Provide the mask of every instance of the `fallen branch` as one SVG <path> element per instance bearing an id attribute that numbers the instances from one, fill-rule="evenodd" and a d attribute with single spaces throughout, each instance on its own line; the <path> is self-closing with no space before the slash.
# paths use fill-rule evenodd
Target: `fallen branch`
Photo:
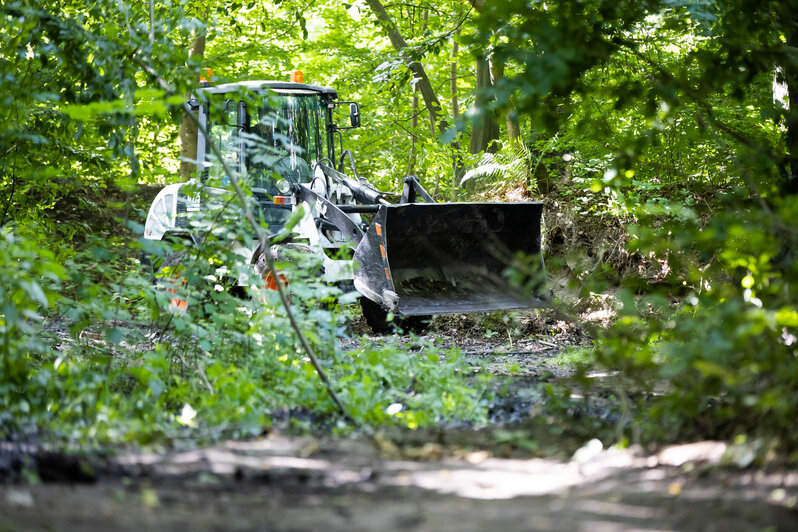
<path id="1" fill-rule="evenodd" d="M 531 355 L 545 353 L 554 349 L 559 349 L 555 346 L 547 349 L 532 350 L 512 351 L 498 351 L 494 350 L 474 351 L 463 351 L 462 354 L 466 356 L 478 356 L 497 355 L 506 356 Z"/>

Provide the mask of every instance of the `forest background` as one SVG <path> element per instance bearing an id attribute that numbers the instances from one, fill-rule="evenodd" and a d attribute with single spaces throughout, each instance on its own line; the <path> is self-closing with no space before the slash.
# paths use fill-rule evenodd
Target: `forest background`
<path id="1" fill-rule="evenodd" d="M 306 1 L 1 1 L 0 43 L 0 240 L 0 433 L 4 439 L 38 439 L 61 447 L 256 435 L 285 413 L 310 412 L 314 424 L 345 433 L 353 427 L 321 385 L 279 302 L 240 300 L 223 290 L 182 317 L 168 313 L 138 264 L 139 252 L 166 253 L 141 238 L 141 192 L 151 185 L 181 181 L 181 104 L 198 84 L 200 68 L 211 67 L 218 82 L 252 79 L 286 79 L 290 70 L 302 69 L 306 82 L 335 87 L 343 98 L 360 102 L 364 126 L 346 135 L 361 173 L 386 190 L 398 190 L 403 177 L 412 172 L 438 199 L 540 199 L 546 201 L 546 258 L 551 278 L 559 282 L 555 309 L 573 317 L 592 300 L 609 300 L 615 317 L 603 327 L 587 326 L 595 343 L 588 353 L 590 367 L 606 367 L 635 388 L 622 399 L 611 430 L 619 443 L 719 438 L 747 442 L 759 457 L 795 457 L 798 441 L 793 425 L 798 401 L 798 327 L 796 239 L 798 228 L 798 110 L 789 103 L 798 86 L 798 22 L 793 1 L 448 1 L 405 3 Z M 348 414 L 361 427 L 424 427 L 450 420 L 485 423 L 490 384 L 474 377 L 460 354 L 426 339 L 420 355 L 406 353 L 395 342 L 343 352 L 337 339 L 346 331 L 347 309 L 294 304 L 302 328 L 317 351 Z M 552 398 L 540 423 L 574 424 L 574 398 L 549 389 Z M 244 227 L 225 227 L 212 234 L 202 255 L 206 265 L 233 260 L 214 244 L 245 232 Z M 309 302 L 341 295 L 310 280 L 295 296 Z"/>

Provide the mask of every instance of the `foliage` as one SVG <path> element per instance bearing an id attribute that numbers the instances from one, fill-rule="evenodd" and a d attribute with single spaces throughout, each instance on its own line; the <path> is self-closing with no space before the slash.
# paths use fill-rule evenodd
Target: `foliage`
<path id="1" fill-rule="evenodd" d="M 2 241 L 0 248 L 0 298 L 2 304 L 0 318 L 0 332 L 4 355 L 0 364 L 0 396 L 5 406 L 0 423 L 7 423 L 19 416 L 26 416 L 33 410 L 40 409 L 44 406 L 35 394 L 26 394 L 28 383 L 37 388 L 45 384 L 33 374 L 28 359 L 34 357 L 39 358 L 49 353 L 51 349 L 46 340 L 35 334 L 40 329 L 43 318 L 38 314 L 39 309 L 48 310 L 58 300 L 57 290 L 66 276 L 63 267 L 53 261 L 53 255 L 46 251 L 40 253 L 35 241 L 17 238 L 7 229 L 0 234 Z"/>
<path id="2" fill-rule="evenodd" d="M 16 1 L 3 3 L 1 28 L 3 92 L 2 164 L 0 178 L 4 199 L 3 224 L 13 217 L 22 219 L 52 208 L 60 198 L 86 185 L 105 188 L 135 184 L 137 177 L 151 173 L 154 160 L 137 138 L 144 123 L 149 137 L 160 127 L 153 119 L 163 119 L 163 109 L 145 117 L 154 98 L 148 91 L 137 92 L 144 79 L 140 64 L 148 64 L 157 56 L 162 71 L 180 88 L 186 85 L 190 74 L 177 68 L 185 62 L 185 52 L 171 44 L 172 37 L 189 33 L 198 26 L 196 19 L 187 18 L 180 4 L 159 5 L 151 21 L 143 3 L 56 1 L 44 6 L 41 2 Z M 108 111 L 93 116 L 91 121 L 78 120 L 73 105 Z M 135 119 L 120 108 L 138 107 Z"/>
<path id="3" fill-rule="evenodd" d="M 308 411 L 320 424 L 345 427 L 291 330 L 284 311 L 272 292 L 251 284 L 251 297 L 240 297 L 223 288 L 236 268 L 247 269 L 219 240 L 234 237 L 240 227 L 219 227 L 204 246 L 185 249 L 178 244 L 151 250 L 167 257 L 182 255 L 178 269 L 162 268 L 153 286 L 122 248 L 93 247 L 75 256 L 64 269 L 7 235 L 9 275 L 4 276 L 3 294 L 13 294 L 4 310 L 5 357 L 2 374 L 4 410 L 2 429 L 5 435 L 44 429 L 43 437 L 88 444 L 190 437 L 199 439 L 256 434 L 290 412 Z M 327 311 L 319 302 L 340 295 L 340 290 L 318 283 L 292 282 L 293 309 L 316 349 L 325 354 L 323 363 L 355 420 L 371 425 L 426 426 L 448 419 L 484 420 L 486 403 L 480 401 L 480 391 L 464 381 L 470 371 L 456 352 L 443 351 L 426 342 L 413 353 L 402 353 L 397 345 L 363 346 L 350 352 L 342 351 L 338 338 L 345 333 L 344 316 L 337 307 Z M 295 268 L 314 269 L 318 265 L 285 263 L 280 265 L 289 279 L 313 278 Z M 48 322 L 38 315 L 42 308 L 55 305 L 59 311 Z M 172 297 L 185 298 L 189 305 L 182 314 L 169 303 Z M 64 294 L 36 284 L 49 277 Z M 35 342 L 35 338 L 58 335 L 51 343 Z M 172 283 L 172 275 L 178 275 L 187 282 Z M 59 329 L 68 323 L 69 332 Z"/>
<path id="4" fill-rule="evenodd" d="M 753 434 L 793 452 L 797 443 L 790 429 L 795 410 L 794 395 L 796 362 L 795 293 L 797 281 L 795 219 L 795 120 L 798 110 L 773 97 L 774 64 L 780 67 L 775 76 L 795 91 L 794 27 L 787 16 L 787 2 L 612 2 L 604 1 L 543 3 L 520 1 L 492 4 L 481 19 L 472 42 L 489 42 L 495 54 L 511 65 L 510 74 L 494 89 L 495 107 L 511 106 L 532 116 L 538 149 L 568 156 L 567 168 L 554 167 L 559 194 L 592 205 L 587 211 L 631 221 L 628 254 L 661 260 L 671 273 L 655 287 L 637 274 L 624 279 L 619 319 L 603 336 L 596 351 L 599 361 L 629 378 L 669 392 L 640 399 L 639 419 L 621 429 L 648 439 L 727 437 Z M 597 291 L 596 284 L 581 274 L 584 290 Z"/>
<path id="5" fill-rule="evenodd" d="M 154 2 L 151 16 L 148 2 L 11 0 L 0 7 L 0 296 L 2 434 L 40 430 L 66 441 L 153 441 L 161 437 L 255 433 L 291 412 L 336 427 L 340 421 L 288 327 L 285 313 L 272 295 L 252 286 L 244 294 L 230 286 L 248 273 L 228 244 L 251 236 L 239 226 L 205 220 L 199 246 L 138 242 L 120 226 L 139 219 L 127 204 L 117 232 L 107 233 L 108 199 L 147 183 L 177 180 L 177 124 L 201 66 L 212 67 L 218 82 L 246 79 L 281 79 L 298 67 L 309 83 L 336 86 L 342 99 L 361 102 L 365 125 L 346 136 L 362 174 L 386 189 L 398 189 L 412 159 L 423 184 L 441 197 L 454 197 L 453 161 L 473 166 L 466 182 L 478 181 L 483 194 L 498 194 L 508 182 L 518 183 L 530 196 L 555 198 L 563 216 L 623 228 L 626 258 L 640 268 L 613 273 L 600 252 L 590 267 L 571 259 L 579 244 L 548 261 L 572 264 L 572 282 L 585 296 L 619 282 L 620 318 L 603 333 L 594 353 L 600 363 L 665 395 L 641 396 L 637 420 L 622 416 L 620 430 L 646 439 L 757 436 L 793 453 L 798 444 L 789 427 L 796 408 L 797 268 L 798 106 L 784 104 L 798 88 L 798 37 L 791 2 L 623 0 L 485 2 L 478 14 L 459 1 L 387 5 L 408 45 L 406 54 L 423 64 L 447 113 L 451 61 L 459 65 L 458 91 L 464 117 L 445 137 L 451 142 L 487 113 L 508 112 L 521 123 L 522 142 L 494 154 L 470 157 L 440 142 L 423 109 L 413 108 L 414 78 L 364 4 L 318 1 Z M 480 422 L 486 417 L 481 383 L 467 380 L 468 367 L 458 354 L 422 342 L 409 354 L 398 344 L 341 351 L 347 309 L 326 304 L 347 294 L 316 283 L 291 282 L 293 308 L 353 415 L 365 424 L 419 427 L 454 418 Z M 503 69 L 486 93 L 476 94 L 472 59 L 488 57 Z M 135 254 L 154 255 L 159 272 L 141 273 Z M 196 37 L 208 37 L 204 58 L 187 57 Z M 647 260 L 668 271 L 653 282 L 641 272 Z M 189 303 L 185 313 L 171 311 L 169 288 Z M 314 278 L 290 269 L 315 267 L 301 262 L 282 265 L 293 278 Z M 239 219 L 243 205 L 230 198 L 226 219 Z M 774 98 L 774 80 L 786 84 L 784 98 Z M 516 280 L 529 283 L 519 256 Z M 497 324 L 488 330 L 511 330 L 512 324 Z M 453 39 L 461 50 L 452 58 Z"/>
<path id="6" fill-rule="evenodd" d="M 264 292 L 229 244 L 252 236 L 240 223 L 242 204 L 228 197 L 225 216 L 203 220 L 196 229 L 204 236 L 196 246 L 131 239 L 123 227 L 132 211 L 125 205 L 125 220 L 117 219 L 117 237 L 102 232 L 95 215 L 105 218 L 108 208 L 97 197 L 134 188 L 140 181 L 163 181 L 177 167 L 175 137 L 182 102 L 200 65 L 187 57 L 188 45 L 195 36 L 209 30 L 208 63 L 232 78 L 281 78 L 283 68 L 311 65 L 309 81 L 356 85 L 371 74 L 375 54 L 361 44 L 374 38 L 368 34 L 343 49 L 365 61 L 349 80 L 323 69 L 325 53 L 306 54 L 311 42 L 320 50 L 341 38 L 350 14 L 337 3 L 322 3 L 309 11 L 298 2 L 273 5 L 257 2 L 235 3 L 212 12 L 191 3 L 156 3 L 152 18 L 147 3 L 58 1 L 47 6 L 22 0 L 2 5 L 0 65 L 5 106 L 0 136 L 3 244 L 0 253 L 3 353 L 0 393 L 5 408 L 0 423 L 3 438 L 36 435 L 62 443 L 149 442 L 170 438 L 207 438 L 258 433 L 277 420 L 311 415 L 315 426 L 345 427 L 291 331 L 284 310 L 270 291 Z M 328 301 L 348 297 L 336 288 L 297 279 L 314 279 L 317 266 L 300 261 L 280 265 L 291 279 L 292 307 L 312 345 L 323 354 L 323 364 L 356 420 L 365 424 L 422 427 L 449 419 L 484 420 L 487 401 L 467 380 L 470 370 L 458 354 L 426 344 L 410 355 L 394 345 L 342 351 L 338 339 L 346 334 L 343 308 Z M 134 257 L 140 251 L 154 258 L 155 271 L 147 273 Z M 390 138 L 377 125 L 368 140 Z M 187 301 L 185 313 L 175 309 L 171 299 Z M 281 43 L 264 56 L 263 42 Z M 326 34 L 324 20 L 342 21 Z M 254 18 L 263 21 L 255 31 L 245 22 Z M 132 220 L 130 230 L 139 234 L 142 227 Z M 243 278 L 249 289 L 231 286 Z M 363 158 L 367 170 L 372 164 L 367 152 Z M 304 65 L 292 63 L 305 54 Z"/>
<path id="7" fill-rule="evenodd" d="M 637 228 L 634 245 L 672 255 L 671 264 L 685 272 L 684 283 L 692 288 L 686 299 L 675 306 L 656 293 L 636 302 L 629 291 L 624 297 L 624 308 L 619 322 L 608 334 L 598 355 L 601 362 L 653 383 L 668 381 L 671 393 L 654 403 L 648 413 L 654 423 L 642 425 L 649 438 L 666 439 L 674 435 L 728 437 L 740 434 L 755 435 L 782 445 L 782 449 L 793 450 L 796 445 L 791 419 L 796 406 L 793 391 L 795 386 L 796 310 L 793 295 L 796 289 L 795 254 L 795 232 L 781 224 L 795 224 L 796 210 L 791 203 L 780 201 L 772 214 L 753 208 L 719 213 L 706 225 L 680 221 L 667 224 L 672 231 L 680 227 L 671 239 L 663 240 L 660 232 Z M 696 257 L 672 252 L 685 248 L 712 260 L 708 265 L 695 262 L 679 265 L 679 261 Z"/>

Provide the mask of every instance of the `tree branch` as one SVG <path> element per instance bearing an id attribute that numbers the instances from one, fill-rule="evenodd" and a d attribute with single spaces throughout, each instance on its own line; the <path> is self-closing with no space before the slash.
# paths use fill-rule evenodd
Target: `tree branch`
<path id="1" fill-rule="evenodd" d="M 387 33 L 390 41 L 399 54 L 405 64 L 413 73 L 418 80 L 416 85 L 421 93 L 426 105 L 437 124 L 440 133 L 446 132 L 450 125 L 442 115 L 442 108 L 428 77 L 422 65 L 409 56 L 407 43 L 399 32 L 395 24 L 379 0 L 366 0 Z"/>
<path id="2" fill-rule="evenodd" d="M 315 352 L 301 329 L 292 310 L 284 286 L 277 281 L 276 286 L 281 302 L 285 309 L 289 321 L 303 348 L 324 385 L 330 397 L 336 405 L 344 418 L 356 427 L 360 425 L 352 418 L 332 387 L 332 383 L 321 366 Z M 250 209 L 246 208 L 247 198 L 239 182 L 237 177 L 223 157 L 216 145 L 209 143 L 210 147 L 221 164 L 224 172 L 230 179 L 236 194 L 241 202 L 246 219 L 255 232 L 260 243 L 263 254 L 269 268 L 274 274 L 276 279 L 280 277 L 272 256 L 268 251 L 271 246 L 271 241 L 255 218 Z M 175 89 L 155 72 L 153 68 L 135 55 L 132 59 L 151 76 L 167 94 L 172 95 L 176 94 Z M 195 124 L 200 132 L 208 139 L 207 132 L 192 111 L 189 105 L 184 102 L 181 107 L 185 113 Z"/>

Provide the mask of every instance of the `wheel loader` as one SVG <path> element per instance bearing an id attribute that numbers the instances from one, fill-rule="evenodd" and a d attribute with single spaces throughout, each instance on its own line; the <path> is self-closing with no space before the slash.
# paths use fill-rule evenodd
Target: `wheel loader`
<path id="1" fill-rule="evenodd" d="M 380 191 L 358 175 L 352 151 L 344 149 L 342 132 L 360 126 L 360 108 L 356 102 L 340 101 L 334 89 L 299 82 L 249 81 L 214 85 L 206 83 L 188 103 L 197 113 L 200 129 L 196 153 L 197 177 L 188 182 L 168 185 L 155 197 L 145 222 L 144 237 L 155 241 L 178 237 L 199 241 L 190 220 L 203 210 L 215 208 L 213 198 L 231 187 L 225 167 L 248 185 L 269 234 L 284 232 L 291 215 L 302 216 L 290 225 L 290 237 L 264 250 L 255 235 L 236 250 L 267 285 L 276 288 L 276 282 L 292 282 L 288 279 L 275 280 L 264 259 L 265 252 L 279 258 L 282 247 L 297 246 L 320 259 L 324 281 L 352 286 L 359 294 L 364 316 L 371 327 L 381 333 L 395 324 L 418 324 L 423 317 L 442 314 L 469 313 L 545 306 L 541 244 L 542 203 L 437 203 L 414 176 L 405 177 L 401 194 Z M 510 267 L 520 256 L 528 268 L 527 279 L 536 278 L 525 291 L 510 279 Z M 348 106 L 348 126 L 338 125 L 334 119 L 344 117 Z M 172 299 L 183 311 L 186 302 Z"/>

